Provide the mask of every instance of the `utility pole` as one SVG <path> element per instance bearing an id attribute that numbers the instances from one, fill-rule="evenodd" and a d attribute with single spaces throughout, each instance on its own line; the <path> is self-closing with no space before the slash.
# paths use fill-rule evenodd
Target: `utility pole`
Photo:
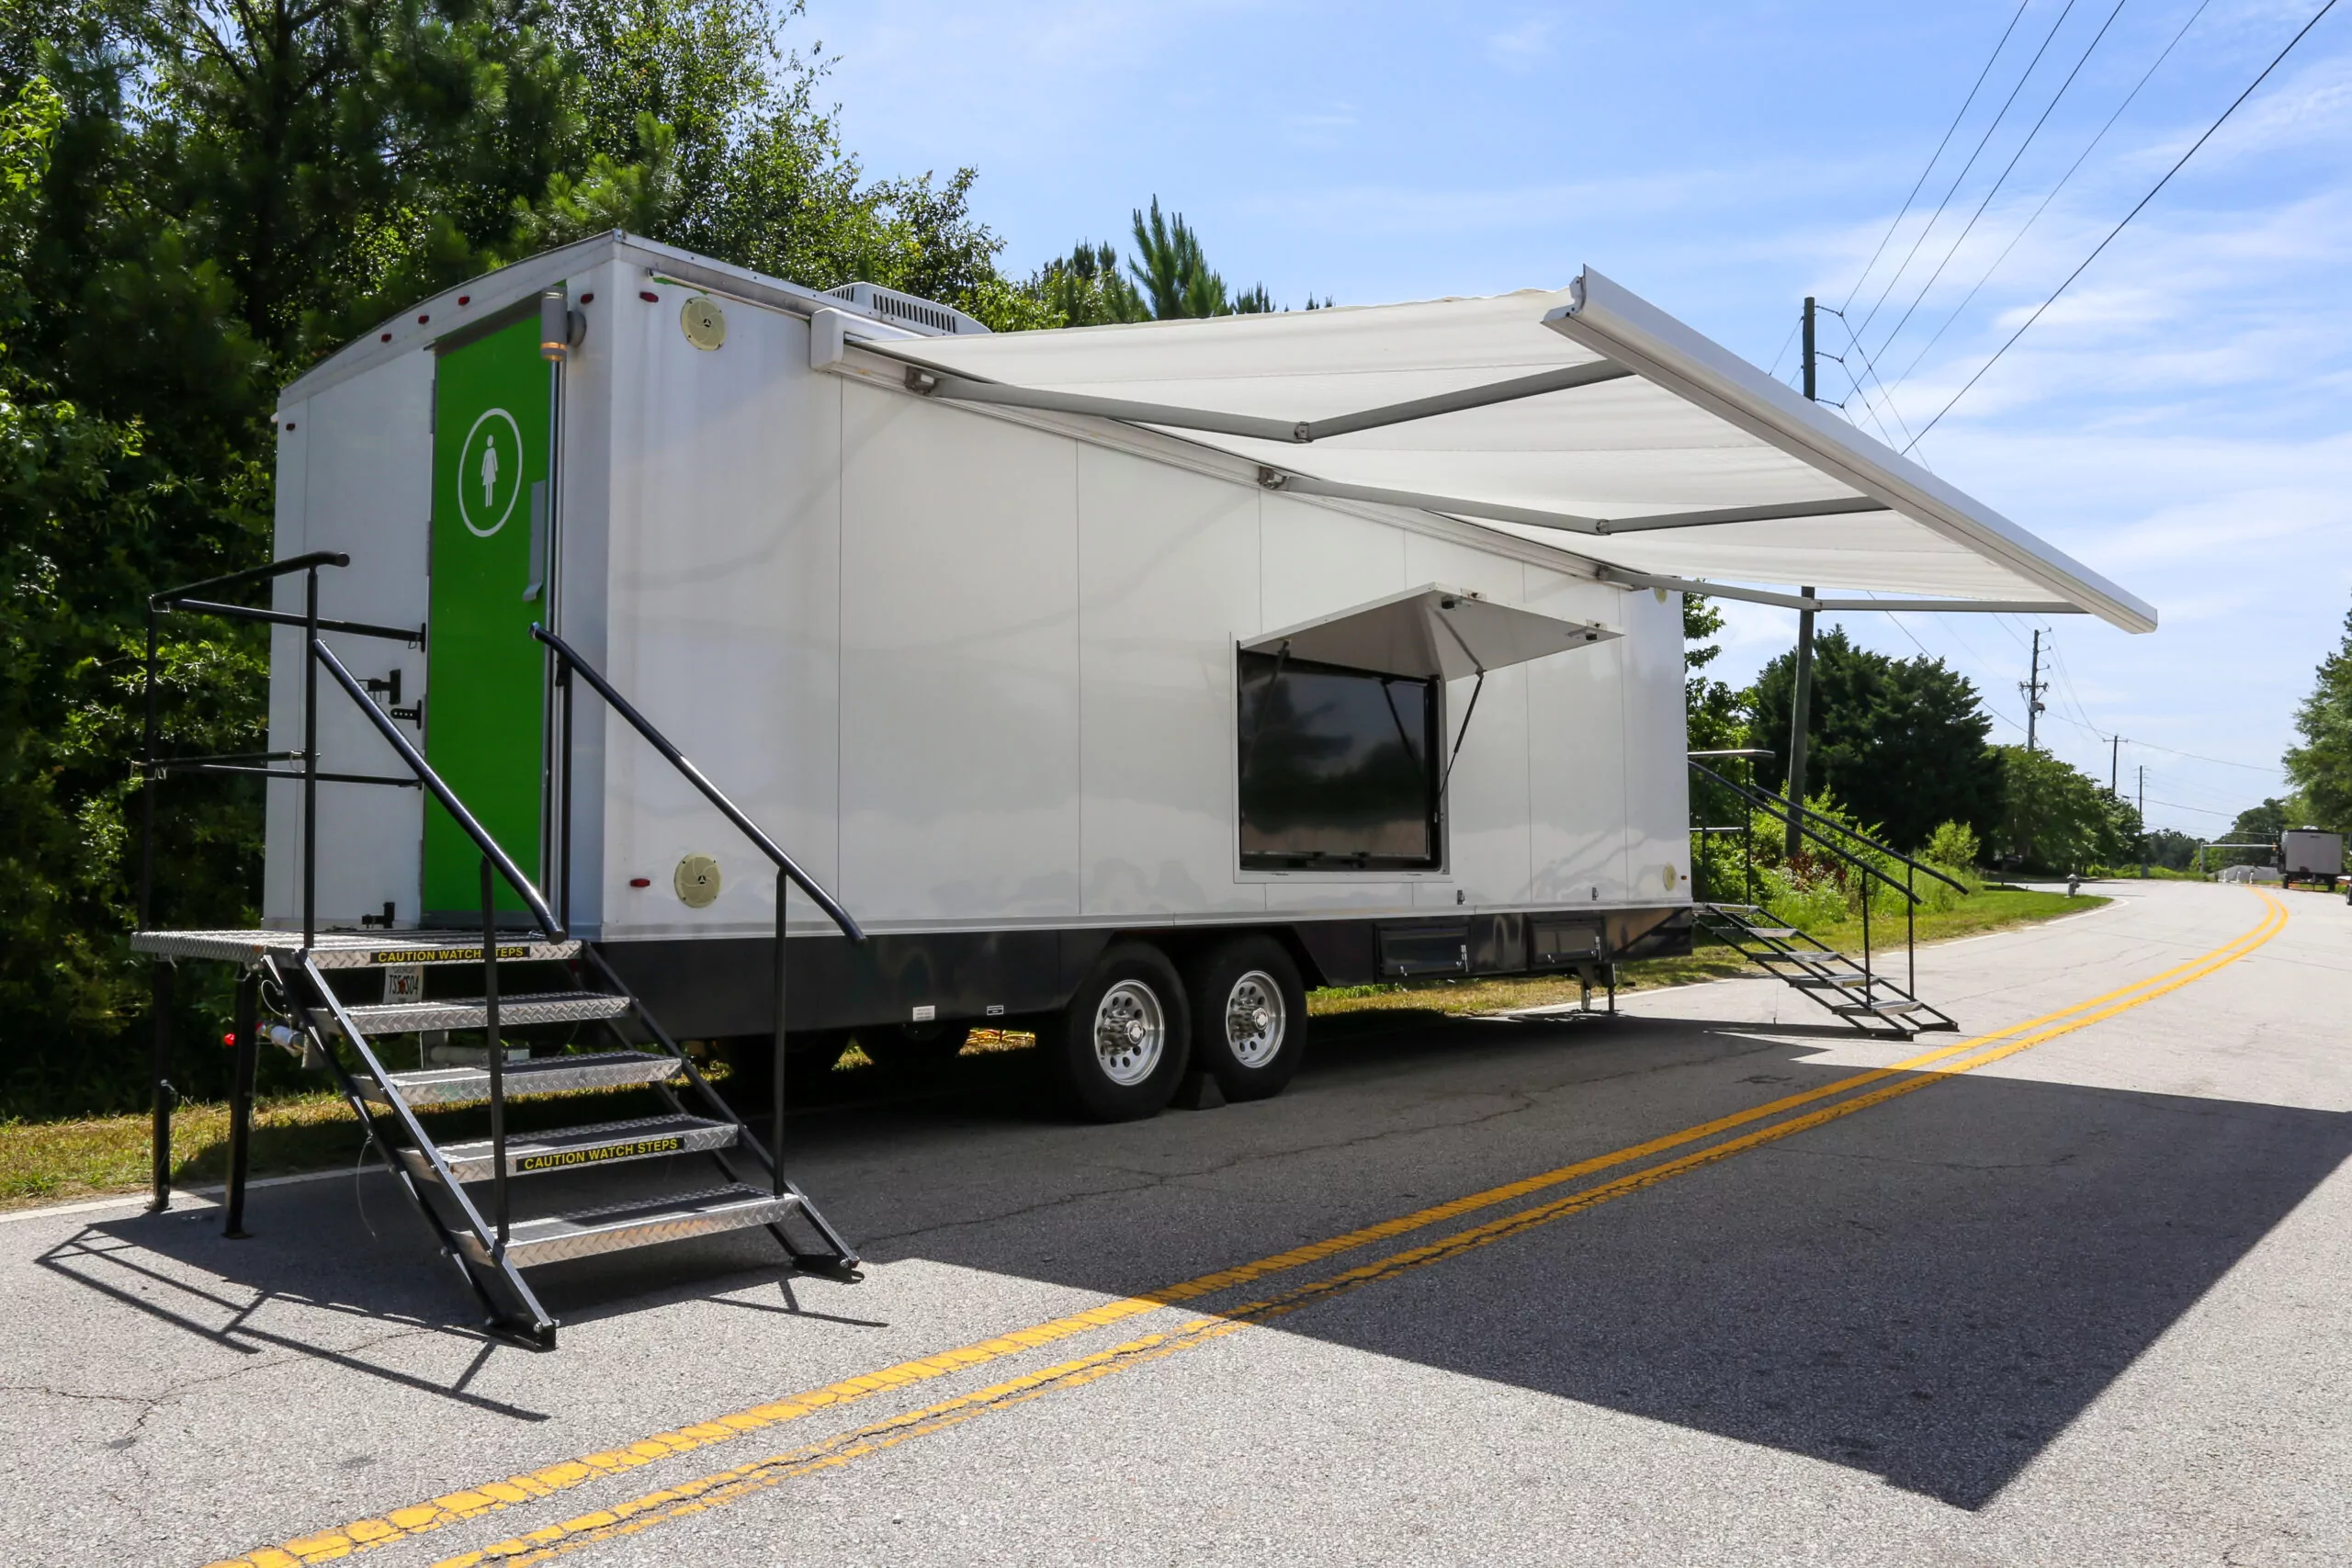
<path id="1" fill-rule="evenodd" d="M 1803 338 L 1803 393 L 1808 400 L 1817 400 L 1816 363 L 1816 304 L 1815 297 L 1807 296 L 1804 302 L 1802 333 Z"/>
<path id="2" fill-rule="evenodd" d="M 2029 682 L 2020 684 L 2019 689 L 2026 698 L 2027 724 L 2027 750 L 2030 752 L 2036 749 L 2037 719 L 2039 713 L 2046 710 L 2046 705 L 2041 700 L 2041 694 L 2048 690 L 2049 683 L 2041 681 L 2039 674 L 2040 630 L 2033 632 L 2031 670 Z"/>
<path id="3" fill-rule="evenodd" d="M 1810 608 L 1800 610 L 1799 633 L 1795 654 L 1787 792 L 1792 807 L 1784 830 L 1784 858 L 1793 861 L 1801 850 L 1800 812 L 1806 797 L 1807 735 L 1809 721 L 1809 691 L 1812 676 L 1815 611 Z M 1802 587 L 1802 595 L 1809 604 L 1815 594 L 1812 586 Z"/>
<path id="4" fill-rule="evenodd" d="M 1801 610 L 1794 663 L 1787 794 L 1792 807 L 1784 830 L 1784 859 L 1793 862 L 1801 851 L 1800 812 L 1806 797 L 1807 735 L 1815 612 L 1806 607 Z M 1817 400 L 1816 332 L 1816 298 L 1809 296 L 1804 298 L 1802 322 L 1803 352 L 1803 391 L 1808 400 Z M 1815 593 L 1813 586 L 1804 586 L 1800 592 L 1809 605 Z"/>
<path id="5" fill-rule="evenodd" d="M 2144 818 L 2144 782 L 2145 765 L 2141 763 L 2138 767 L 2137 812 L 2139 819 L 2140 875 L 2143 880 L 2148 874 L 2147 849 L 2148 838 Z"/>
<path id="6" fill-rule="evenodd" d="M 2119 735 L 2111 738 L 2110 784 L 2110 796 L 2118 795 L 2118 762 L 2120 759 L 2120 743 L 2121 739 Z"/>

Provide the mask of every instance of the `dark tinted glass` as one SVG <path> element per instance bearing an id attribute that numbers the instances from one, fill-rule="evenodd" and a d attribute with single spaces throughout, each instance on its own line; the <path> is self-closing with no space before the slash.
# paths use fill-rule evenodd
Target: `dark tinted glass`
<path id="1" fill-rule="evenodd" d="M 1242 654 L 1239 670 L 1241 852 L 1243 865 L 1261 870 L 1331 865 L 1369 869 L 1429 869 L 1438 863 L 1435 759 L 1436 700 L 1431 682 L 1288 660 L 1281 665 L 1270 655 Z"/>

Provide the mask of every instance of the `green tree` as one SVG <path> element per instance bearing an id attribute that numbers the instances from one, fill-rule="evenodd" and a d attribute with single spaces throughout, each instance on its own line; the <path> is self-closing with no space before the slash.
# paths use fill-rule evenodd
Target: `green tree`
<path id="1" fill-rule="evenodd" d="M 1082 326 L 1137 321 L 1149 319 L 1141 296 L 1122 273 L 1118 253 L 1114 245 L 1080 241 L 1068 256 L 1048 262 L 1037 276 L 1035 286 L 1048 310 L 1063 325 Z"/>
<path id="2" fill-rule="evenodd" d="M 2135 810 L 2084 773 L 2046 752 L 2005 745 L 1996 752 L 2002 771 L 2006 810 L 1998 839 L 2007 858 L 2024 869 L 2054 874 L 2086 870 L 2099 864 L 2120 864 L 2136 857 L 2140 827 Z"/>
<path id="3" fill-rule="evenodd" d="M 2352 829 L 2352 613 L 2347 613 L 2342 644 L 2318 665 L 2312 691 L 2296 712 L 2296 725 L 2303 744 L 2288 749 L 2283 760 L 2289 776 L 2301 792 L 2311 824 L 2338 830 Z"/>
<path id="4" fill-rule="evenodd" d="M 1921 846 L 1939 822 L 1963 822 L 1989 841 L 2002 822 L 2002 768 L 1986 746 L 1991 724 L 1970 681 L 1934 658 L 1897 660 L 1854 646 L 1842 628 L 1834 627 L 1816 638 L 1808 721 L 1807 790 L 1830 793 L 1862 820 L 1880 823 L 1898 848 Z M 1773 762 L 1758 764 L 1759 778 L 1785 778 L 1793 692 L 1793 651 L 1772 660 L 1759 674 L 1749 704 L 1754 743 L 1775 751 Z"/>
<path id="5" fill-rule="evenodd" d="M 1069 255 L 1047 262 L 1027 283 L 1026 289 L 1041 302 L 1054 324 L 1076 326 L 1272 312 L 1281 310 L 1262 283 L 1235 294 L 1208 263 L 1201 241 L 1181 213 L 1164 212 L 1155 194 L 1148 209 L 1132 212 L 1131 237 L 1136 254 L 1122 276 L 1120 256 L 1113 245 L 1080 240 Z M 1310 296 L 1306 310 L 1329 308 L 1329 298 L 1318 302 Z"/>
<path id="6" fill-rule="evenodd" d="M 93 1109 L 135 1101 L 144 1075 L 126 1033 L 144 1007 L 144 972 L 130 959 L 136 794 L 125 769 L 138 735 L 142 600 L 155 588 L 260 564 L 271 549 L 276 391 L 323 355 L 417 297 L 550 243 L 616 222 L 820 287 L 862 278 L 944 299 L 1002 329 L 1049 323 L 1046 304 L 995 267 L 1000 240 L 970 212 L 972 175 L 869 180 L 813 100 L 822 64 L 777 52 L 773 28 L 795 14 L 746 0 L 260 0 L 228 7 L 188 0 L 23 0 L 0 11 L 0 567 L 6 570 L 0 694 L 0 1111 Z M 181 926 L 249 924 L 260 865 L 260 795 L 253 780 L 173 778 L 159 818 L 156 919 Z M 168 617 L 160 649 L 167 753 L 253 750 L 263 728 L 265 640 L 256 627 Z M 183 993 L 183 1034 L 217 1033 L 220 994 Z M 218 1089 L 222 1064 L 204 1055 L 187 1064 L 197 1091 Z"/>

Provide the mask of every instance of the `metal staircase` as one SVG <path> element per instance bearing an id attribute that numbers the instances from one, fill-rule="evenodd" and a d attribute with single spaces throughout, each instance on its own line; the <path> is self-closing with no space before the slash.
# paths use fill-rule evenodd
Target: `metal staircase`
<path id="1" fill-rule="evenodd" d="M 320 621 L 316 574 L 348 558 L 322 553 L 157 595 L 151 600 L 141 926 L 130 945 L 155 961 L 154 1203 L 163 1208 L 170 1196 L 170 972 L 176 962 L 220 962 L 238 967 L 226 1234 L 243 1236 L 257 1051 L 266 1039 L 333 1077 L 382 1159 L 487 1310 L 492 1332 L 538 1348 L 554 1348 L 558 1327 L 523 1276 L 529 1268 L 683 1238 L 764 1226 L 802 1270 L 854 1280 L 860 1259 L 592 943 L 577 936 L 320 637 L 321 629 L 419 642 L 423 631 Z M 149 930 L 155 785 L 169 773 L 258 773 L 303 782 L 302 931 Z M 313 804 L 319 783 L 424 787 L 481 851 L 480 931 L 318 931 Z M 303 749 L 294 753 L 173 759 L 156 755 L 153 654 L 158 615 L 187 610 L 305 626 Z M 772 1139 L 784 1128 L 784 886 L 799 885 L 852 940 L 864 940 L 856 923 L 562 639 L 534 626 L 552 653 L 560 718 L 554 748 L 568 750 L 573 675 L 580 675 L 777 865 L 777 1001 Z M 320 773 L 316 744 L 318 675 L 322 671 L 357 705 L 410 773 L 407 778 Z M 309 573 L 305 615 L 196 600 L 196 594 L 296 571 Z M 516 1096 L 563 1096 L 582 1111 L 577 1123 L 510 1135 L 508 1104 Z M 489 1136 L 442 1143 L 424 1118 L 469 1105 L 488 1107 Z M 602 1172 L 652 1166 L 670 1188 L 615 1201 Z M 595 1095 L 653 1096 L 661 1113 L 593 1120 Z M 529 909 L 534 930 L 500 929 L 493 881 L 503 881 Z M 557 865 L 568 861 L 571 813 L 569 768 L 560 768 Z M 676 1161 L 708 1162 L 709 1178 L 679 1190 Z M 449 1046 L 450 1032 L 479 1033 L 479 1045 Z M 300 773 L 255 763 L 300 761 Z M 508 988 L 518 971 L 530 988 Z"/>
<path id="2" fill-rule="evenodd" d="M 1958 1030 L 1956 1021 L 1916 995 L 1916 877 L 1921 874 L 1957 888 L 1962 886 L 1946 874 L 1806 807 L 1733 780 L 1705 765 L 1703 759 L 1766 757 L 1767 752 L 1741 750 L 1691 753 L 1689 765 L 1694 773 L 1728 792 L 1740 803 L 1775 818 L 1864 883 L 1874 880 L 1902 897 L 1905 922 L 1905 979 L 1901 985 L 1876 965 L 1870 898 L 1861 899 L 1861 953 L 1857 955 L 1838 952 L 1794 927 L 1781 923 L 1756 903 L 1711 901 L 1702 897 L 1694 905 L 1698 928 L 1862 1032 L 1905 1040 L 1924 1032 Z M 1693 833 L 1738 832 L 1743 840 L 1744 896 L 1753 898 L 1757 885 L 1749 829 L 1745 824 L 1736 828 L 1702 825 Z M 1883 857 L 1904 867 L 1905 880 L 1897 883 L 1872 858 Z M 1703 858 L 1693 855 L 1693 867 L 1703 866 Z"/>

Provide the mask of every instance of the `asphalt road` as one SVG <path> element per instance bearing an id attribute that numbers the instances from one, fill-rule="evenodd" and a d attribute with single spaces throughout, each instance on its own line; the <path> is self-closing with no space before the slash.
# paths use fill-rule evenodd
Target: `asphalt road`
<path id="1" fill-rule="evenodd" d="M 489 1345 L 419 1223 L 377 1174 L 262 1188 L 238 1243 L 201 1201 L 152 1217 L 123 1202 L 0 1223 L 0 1532 L 10 1563 L 288 1563 L 364 1548 L 371 1563 L 572 1559 L 582 1564 L 1365 1562 L 2345 1564 L 2352 1545 L 2352 911 L 2340 899 L 2182 884 L 2122 884 L 2095 914 L 1923 952 L 1920 987 L 1964 1026 L 1902 1047 L 1860 1039 L 1773 982 L 1739 980 L 1636 996 L 1614 1021 L 1388 1021 L 1330 1039 L 1283 1099 L 1108 1129 L 1058 1123 L 1031 1111 L 1017 1056 L 962 1062 L 948 1080 L 842 1095 L 793 1119 L 796 1174 L 873 1260 L 863 1285 L 787 1280 L 763 1238 L 702 1241 L 535 1273 L 564 1336 L 552 1356 Z"/>

